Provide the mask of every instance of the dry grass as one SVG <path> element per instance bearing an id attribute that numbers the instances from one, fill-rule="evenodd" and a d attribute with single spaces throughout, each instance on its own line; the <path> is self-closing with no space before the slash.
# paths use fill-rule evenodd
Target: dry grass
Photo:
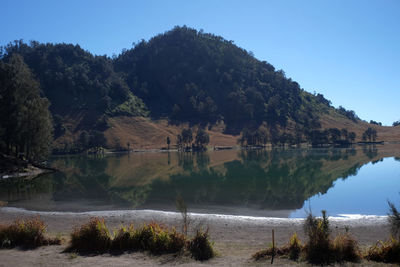
<path id="1" fill-rule="evenodd" d="M 50 238 L 45 236 L 46 230 L 46 226 L 43 221 L 42 222 L 38 216 L 34 218 L 25 220 L 17 220 L 11 224 L 7 225 L 0 225 L 0 248 L 11 248 L 15 247 L 28 248 L 34 248 L 45 245 L 57 245 L 61 243 L 61 240 L 57 238 Z"/>
<path id="2" fill-rule="evenodd" d="M 105 224 L 104 219 L 96 218 L 91 218 L 89 222 L 74 230 L 71 236 L 70 246 L 67 249 L 67 251 L 74 251 L 80 253 L 103 253 L 109 250 L 111 245 L 111 237 L 109 232 Z"/>
<path id="3" fill-rule="evenodd" d="M 389 263 L 395 263 L 400 264 L 400 241 L 393 238 L 390 240 L 385 242 L 379 241 L 373 246 L 369 248 L 366 252 L 364 256 L 364 258 L 370 261 L 382 262 Z"/>
<path id="4" fill-rule="evenodd" d="M 299 259 L 301 251 L 303 250 L 303 247 L 299 238 L 298 237 L 297 233 L 294 233 L 290 239 L 288 247 L 289 252 L 288 250 L 289 257 L 290 259 L 295 261 Z"/>
<path id="5" fill-rule="evenodd" d="M 343 128 L 347 129 L 348 131 L 352 131 L 356 133 L 357 137 L 356 136 L 356 141 L 361 141 L 363 132 L 369 127 L 376 129 L 378 134 L 377 141 L 396 142 L 400 142 L 400 127 L 382 126 L 372 124 L 362 121 L 355 123 L 343 116 L 335 114 L 336 115 L 328 114 L 323 114 L 320 119 L 321 125 L 323 129 L 334 128 L 342 129 Z"/>
<path id="6" fill-rule="evenodd" d="M 126 117 L 122 116 L 120 117 L 109 118 L 109 122 L 113 126 L 105 132 L 105 137 L 107 138 L 109 147 L 117 147 L 119 145 L 125 147 L 128 141 L 130 143 L 132 149 L 158 149 L 163 147 L 167 147 L 166 138 L 169 137 L 171 141 L 171 149 L 176 145 L 176 136 L 180 133 L 183 128 L 187 128 L 188 124 L 173 125 L 169 124 L 167 120 L 161 120 L 153 121 L 148 118 L 138 117 Z M 210 137 L 210 146 L 236 146 L 238 136 L 228 135 L 222 133 L 223 129 L 217 126 L 207 131 Z"/>
<path id="7" fill-rule="evenodd" d="M 273 257 L 289 258 L 291 260 L 296 261 L 299 259 L 303 259 L 312 264 L 322 265 L 334 263 L 355 262 L 361 261 L 361 254 L 356 240 L 347 232 L 344 234 L 339 234 L 333 242 L 330 238 L 330 230 L 328 218 L 323 210 L 322 218 L 315 218 L 310 214 L 304 222 L 304 228 L 306 235 L 309 238 L 303 246 L 296 233 L 292 235 L 288 244 L 284 246 L 276 248 L 271 247 L 267 249 L 259 251 L 251 257 L 255 260 L 261 260 Z"/>
<path id="8" fill-rule="evenodd" d="M 113 148 L 126 148 L 129 141 L 131 149 L 158 149 L 167 147 L 166 138 L 169 137 L 171 141 L 171 148 L 174 148 L 176 141 L 176 136 L 180 133 L 183 128 L 187 128 L 188 124 L 173 125 L 168 123 L 167 119 L 155 120 L 149 118 L 120 116 L 109 118 L 108 122 L 112 126 L 105 131 L 105 135 L 108 147 Z M 355 132 L 357 136 L 356 141 L 361 141 L 362 133 L 369 127 L 376 129 L 378 133 L 378 141 L 383 141 L 400 142 L 400 126 L 394 127 L 380 126 L 361 121 L 356 123 L 341 115 L 335 114 L 322 114 L 320 120 L 322 129 L 335 128 L 341 129 L 343 128 Z M 80 113 L 70 114 L 66 119 L 66 124 L 69 130 L 62 136 L 55 140 L 55 147 L 63 148 L 65 142 L 71 143 L 78 138 L 80 133 L 79 126 L 84 120 L 84 114 Z M 209 147 L 220 146 L 236 146 L 239 136 L 224 134 L 224 124 L 214 125 L 207 132 L 210 137 Z M 294 128 L 289 124 L 287 130 Z"/>
<path id="9" fill-rule="evenodd" d="M 174 229 L 169 229 L 165 226 L 161 224 L 153 222 L 135 229 L 132 223 L 128 227 L 122 226 L 114 232 L 114 236 L 112 238 L 103 218 L 92 218 L 89 222 L 76 229 L 71 235 L 71 241 L 67 251 L 71 252 L 75 252 L 83 254 L 90 253 L 99 254 L 107 252 L 120 253 L 127 251 L 131 252 L 136 251 L 148 251 L 154 254 L 175 253 L 180 251 L 184 248 L 186 241 L 185 236 L 179 233 Z"/>
<path id="10" fill-rule="evenodd" d="M 357 241 L 348 233 L 344 233 L 346 234 L 340 234 L 334 239 L 333 244 L 333 253 L 335 257 L 335 261 L 338 262 L 360 262 L 361 260 L 361 255 Z"/>

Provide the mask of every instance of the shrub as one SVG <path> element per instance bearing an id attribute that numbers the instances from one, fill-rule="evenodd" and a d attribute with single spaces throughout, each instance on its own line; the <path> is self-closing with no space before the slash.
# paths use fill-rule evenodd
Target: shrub
<path id="1" fill-rule="evenodd" d="M 8 225 L 0 225 L 0 247 L 5 248 L 10 248 L 18 246 L 24 248 L 35 248 L 44 245 L 49 245 L 60 244 L 61 240 L 57 238 L 50 239 L 52 238 L 45 237 L 46 227 L 43 221 L 42 222 L 38 216 L 34 218 L 25 220 L 15 220 L 12 224 Z"/>
<path id="2" fill-rule="evenodd" d="M 92 218 L 89 222 L 76 229 L 71 235 L 71 241 L 67 251 L 74 251 L 80 253 L 102 253 L 110 251 L 117 252 L 132 251 L 136 251 L 140 250 L 145 251 L 149 251 L 154 254 L 171 253 L 179 252 L 185 247 L 186 239 L 184 235 L 179 233 L 173 228 L 170 230 L 165 226 L 161 224 L 153 222 L 149 224 L 146 224 L 139 228 L 135 229 L 132 223 L 129 227 L 122 226 L 114 232 L 113 238 L 111 238 L 103 219 L 97 218 Z"/>
<path id="3" fill-rule="evenodd" d="M 123 226 L 122 226 L 114 233 L 114 237 L 111 244 L 111 249 L 114 251 L 134 251 L 138 249 L 137 245 L 133 243 L 134 239 L 133 240 L 134 232 L 135 234 L 133 224 L 132 224 L 127 228 Z"/>
<path id="4" fill-rule="evenodd" d="M 400 263 L 400 241 L 393 238 L 389 241 L 385 242 L 380 241 L 375 244 L 375 245 L 368 249 L 365 258 L 368 260 L 380 262 L 391 263 Z"/>
<path id="5" fill-rule="evenodd" d="M 170 239 L 169 248 L 169 252 L 176 252 L 181 251 L 184 247 L 186 243 L 186 239 L 184 235 L 177 232 L 175 228 L 173 228 L 171 233 L 169 235 Z"/>
<path id="6" fill-rule="evenodd" d="M 297 233 L 294 233 L 290 239 L 290 243 L 286 245 L 281 247 L 272 247 L 272 244 L 269 248 L 259 251 L 252 255 L 253 259 L 258 261 L 264 259 L 268 257 L 277 256 L 287 256 L 292 260 L 296 260 L 298 259 L 303 248 L 299 239 L 298 238 Z"/>
<path id="7" fill-rule="evenodd" d="M 302 248 L 301 243 L 297 235 L 297 233 L 294 233 L 290 239 L 289 246 L 288 245 L 289 254 L 289 258 L 292 260 L 296 260 L 299 258 Z"/>
<path id="8" fill-rule="evenodd" d="M 361 259 L 361 257 L 358 245 L 356 240 L 348 233 L 344 234 L 341 234 L 336 237 L 333 243 L 333 251 L 335 256 L 335 260 L 338 262 L 350 261 L 351 262 L 359 262 Z"/>
<path id="9" fill-rule="evenodd" d="M 391 232 L 394 237 L 399 238 L 400 238 L 400 213 L 392 202 L 388 201 L 388 204 L 390 209 L 390 213 L 388 214 L 388 218 L 391 228 Z"/>
<path id="10" fill-rule="evenodd" d="M 309 214 L 304 223 L 304 228 L 305 232 L 308 237 L 308 241 L 305 246 L 306 259 L 311 263 L 316 264 L 326 264 L 332 262 L 333 258 L 332 252 L 333 250 L 333 246 L 330 237 L 329 221 L 325 211 L 322 211 L 322 219 L 319 219 L 312 216 L 312 214 Z"/>
<path id="11" fill-rule="evenodd" d="M 75 251 L 81 253 L 101 253 L 105 252 L 109 250 L 111 245 L 111 238 L 108 230 L 105 224 L 104 219 L 96 218 L 91 218 L 89 222 L 83 225 L 79 228 L 76 228 L 71 235 L 71 241 L 68 250 Z"/>
<path id="12" fill-rule="evenodd" d="M 164 225 L 153 222 L 140 228 L 135 234 L 136 243 L 140 244 L 140 249 L 144 250 L 148 250 L 154 254 L 171 253 L 178 252 L 184 248 L 185 243 L 185 239 L 184 235 L 177 233 L 173 228 L 171 232 Z"/>
<path id="13" fill-rule="evenodd" d="M 258 261 L 259 260 L 265 259 L 265 258 L 274 256 L 281 256 L 288 255 L 289 253 L 289 246 L 278 247 L 273 248 L 271 244 L 271 247 L 268 248 L 257 252 L 254 254 L 252 256 L 253 259 Z"/>
<path id="14" fill-rule="evenodd" d="M 177 233 L 174 227 L 171 231 L 163 225 L 154 222 L 147 225 L 143 225 L 142 227 L 135 230 L 132 224 L 127 228 L 122 226 L 116 233 L 112 242 L 111 249 L 115 251 L 126 251 L 147 250 L 154 254 L 171 253 L 179 252 L 184 248 L 185 242 L 185 237 L 181 234 Z"/>
<path id="15" fill-rule="evenodd" d="M 214 251 L 211 242 L 209 241 L 208 228 L 204 233 L 200 230 L 197 231 L 195 237 L 189 242 L 188 247 L 188 248 L 191 253 L 192 257 L 198 260 L 202 261 L 207 260 L 215 256 L 215 252 Z"/>

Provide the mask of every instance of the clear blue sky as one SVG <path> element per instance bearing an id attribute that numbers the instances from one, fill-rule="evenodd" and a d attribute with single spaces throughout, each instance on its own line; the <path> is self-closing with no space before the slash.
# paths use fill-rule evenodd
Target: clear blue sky
<path id="1" fill-rule="evenodd" d="M 400 0 L 317 0 L 313 1 L 283 0 L 269 1 L 265 0 L 233 1 L 214 0 L 190 1 L 186 0 L 130 1 L 73 0 L 63 1 L 2 0 L 0 4 L 1 10 L 0 22 L 2 26 L 0 37 L 0 45 L 4 45 L 13 40 L 19 39 L 58 43 L 61 42 L 79 44 L 85 49 L 93 53 L 103 55 L 119 54 L 123 48 L 131 48 L 133 42 L 143 39 L 147 40 L 156 34 L 167 31 L 177 25 L 184 25 L 222 36 L 226 39 L 234 41 L 237 45 L 253 52 L 258 59 L 267 61 L 279 69 L 283 69 L 287 76 L 298 82 L 305 91 L 323 93 L 336 106 L 340 105 L 353 110 L 363 119 L 368 120 L 373 119 L 389 126 L 400 117 Z"/>

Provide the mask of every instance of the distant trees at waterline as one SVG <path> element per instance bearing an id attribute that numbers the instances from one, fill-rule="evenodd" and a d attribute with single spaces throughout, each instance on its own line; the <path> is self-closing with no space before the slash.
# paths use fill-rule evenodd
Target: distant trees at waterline
<path id="1" fill-rule="evenodd" d="M 346 129 L 331 128 L 324 130 L 320 130 L 316 129 L 312 130 L 301 129 L 297 126 L 292 132 L 280 131 L 274 127 L 269 128 L 265 125 L 262 125 L 258 128 L 253 130 L 248 128 L 244 128 L 238 141 L 241 146 L 263 146 L 269 143 L 272 145 L 298 145 L 305 142 L 310 143 L 315 146 L 328 144 L 341 145 L 345 145 L 354 143 L 356 138 L 356 132 L 350 132 Z"/>
<path id="2" fill-rule="evenodd" d="M 178 150 L 183 151 L 202 151 L 206 150 L 206 146 L 209 142 L 210 141 L 209 134 L 203 129 L 199 127 L 196 133 L 196 135 L 194 139 L 193 137 L 193 133 L 191 128 L 185 129 L 182 130 L 180 134 L 177 135 L 177 144 Z"/>

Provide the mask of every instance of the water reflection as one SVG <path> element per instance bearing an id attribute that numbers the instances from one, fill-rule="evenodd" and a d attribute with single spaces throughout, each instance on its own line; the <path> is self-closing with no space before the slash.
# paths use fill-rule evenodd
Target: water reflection
<path id="1" fill-rule="evenodd" d="M 386 157 L 394 157 L 399 161 L 400 145 L 386 145 L 339 149 L 304 149 L 282 150 L 219 151 L 204 153 L 153 153 L 108 155 L 102 156 L 76 156 L 56 157 L 52 159 L 52 165 L 62 171 L 58 173 L 42 176 L 32 181 L 10 180 L 0 182 L 0 200 L 8 201 L 8 205 L 37 210 L 65 210 L 72 211 L 118 209 L 155 209 L 175 211 L 174 200 L 179 193 L 192 211 L 198 212 L 261 216 L 272 216 L 287 217 L 296 210 L 302 209 L 306 200 L 328 192 L 339 178 L 345 180 L 351 176 L 355 176 L 362 166 L 369 163 L 378 163 Z"/>

